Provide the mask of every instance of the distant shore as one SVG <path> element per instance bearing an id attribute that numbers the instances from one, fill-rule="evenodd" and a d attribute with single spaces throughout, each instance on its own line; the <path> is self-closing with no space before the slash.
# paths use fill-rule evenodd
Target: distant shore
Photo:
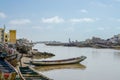
<path id="1" fill-rule="evenodd" d="M 69 43 L 60 43 L 62 44 L 58 43 L 60 44 L 54 43 L 48 43 L 44 45 L 51 46 L 59 46 L 72 47 L 81 47 L 79 48 L 84 47 L 99 48 L 97 49 L 102 48 L 116 49 L 120 49 L 120 45 L 110 46 L 103 44 L 83 44 Z"/>
<path id="2" fill-rule="evenodd" d="M 75 47 L 85 47 L 100 48 L 105 48 L 116 49 L 120 49 L 120 34 L 116 35 L 113 36 L 113 37 L 106 39 L 102 39 L 98 37 L 92 37 L 92 39 L 86 39 L 85 41 L 81 41 L 75 40 L 76 41 L 71 41 L 71 40 L 70 38 L 68 43 L 65 43 L 57 41 L 53 41 L 45 42 L 44 44 L 48 46 L 60 46 Z"/>

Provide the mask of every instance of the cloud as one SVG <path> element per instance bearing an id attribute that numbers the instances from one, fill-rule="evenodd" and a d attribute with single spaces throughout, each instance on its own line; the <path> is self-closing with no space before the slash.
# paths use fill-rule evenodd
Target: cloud
<path id="1" fill-rule="evenodd" d="M 115 0 L 116 2 L 120 2 L 120 0 Z"/>
<path id="2" fill-rule="evenodd" d="M 120 19 L 117 19 L 118 22 L 120 22 Z"/>
<path id="3" fill-rule="evenodd" d="M 8 17 L 4 14 L 6 13 L 0 12 L 0 18 L 5 18 Z"/>
<path id="4" fill-rule="evenodd" d="M 79 18 L 77 19 L 70 19 L 70 22 L 74 23 L 87 22 L 94 22 L 95 20 L 96 19 L 88 18 Z"/>
<path id="5" fill-rule="evenodd" d="M 112 5 L 111 4 L 107 4 L 100 2 L 92 2 L 90 3 L 92 6 L 99 7 L 105 7 L 103 8 L 108 7 L 112 7 Z"/>
<path id="6" fill-rule="evenodd" d="M 53 26 L 32 26 L 33 29 L 42 30 L 48 30 L 53 29 Z"/>
<path id="7" fill-rule="evenodd" d="M 73 27 L 69 27 L 63 30 L 66 32 L 74 32 L 75 30 L 75 28 Z"/>
<path id="8" fill-rule="evenodd" d="M 42 22 L 45 23 L 60 23 L 64 22 L 64 19 L 59 17 L 60 16 L 53 16 L 55 17 L 47 18 L 42 18 Z"/>
<path id="9" fill-rule="evenodd" d="M 120 30 L 120 26 L 119 26 L 115 28 L 118 30 Z"/>
<path id="10" fill-rule="evenodd" d="M 37 29 L 42 30 L 45 28 L 41 26 L 32 26 L 33 29 Z"/>
<path id="11" fill-rule="evenodd" d="M 27 24 L 32 22 L 28 19 L 18 19 L 16 20 L 11 20 L 9 23 L 9 24 L 14 25 L 22 25 Z"/>
<path id="12" fill-rule="evenodd" d="M 104 31 L 106 29 L 103 27 L 98 27 L 97 30 Z"/>
<path id="13" fill-rule="evenodd" d="M 81 9 L 80 12 L 83 13 L 87 13 L 89 12 L 85 9 Z"/>

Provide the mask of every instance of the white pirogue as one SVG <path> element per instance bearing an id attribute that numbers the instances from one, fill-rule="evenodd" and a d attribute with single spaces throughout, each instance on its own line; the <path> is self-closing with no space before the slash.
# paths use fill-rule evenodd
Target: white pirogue
<path id="1" fill-rule="evenodd" d="M 88 57 L 84 56 L 80 56 L 80 57 L 71 58 L 67 59 L 57 60 L 51 60 L 37 61 L 33 61 L 35 60 L 30 61 L 31 64 L 39 66 L 37 65 L 43 65 L 41 66 L 48 65 L 56 65 L 69 64 L 73 64 L 78 63 L 86 59 Z"/>

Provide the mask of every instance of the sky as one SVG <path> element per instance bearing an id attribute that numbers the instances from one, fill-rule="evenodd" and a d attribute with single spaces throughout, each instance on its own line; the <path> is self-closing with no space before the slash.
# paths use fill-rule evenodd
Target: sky
<path id="1" fill-rule="evenodd" d="M 85 40 L 89 38 L 91 39 L 93 36 L 98 37 L 105 39 L 112 37 L 114 35 L 120 34 L 120 0 L 0 0 L 0 27 L 6 26 L 6 32 L 8 32 L 8 30 L 13 29 L 17 30 L 17 38 L 26 38 L 33 41 L 62 41 L 67 42 L 69 38 L 72 40 L 76 40 L 81 41 Z"/>

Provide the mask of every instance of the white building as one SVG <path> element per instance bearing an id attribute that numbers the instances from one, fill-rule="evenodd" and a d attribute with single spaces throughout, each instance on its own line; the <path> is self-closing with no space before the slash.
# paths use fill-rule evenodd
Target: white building
<path id="1" fill-rule="evenodd" d="M 2 28 L 0 28 L 0 43 L 3 43 L 4 41 L 4 29 Z"/>

